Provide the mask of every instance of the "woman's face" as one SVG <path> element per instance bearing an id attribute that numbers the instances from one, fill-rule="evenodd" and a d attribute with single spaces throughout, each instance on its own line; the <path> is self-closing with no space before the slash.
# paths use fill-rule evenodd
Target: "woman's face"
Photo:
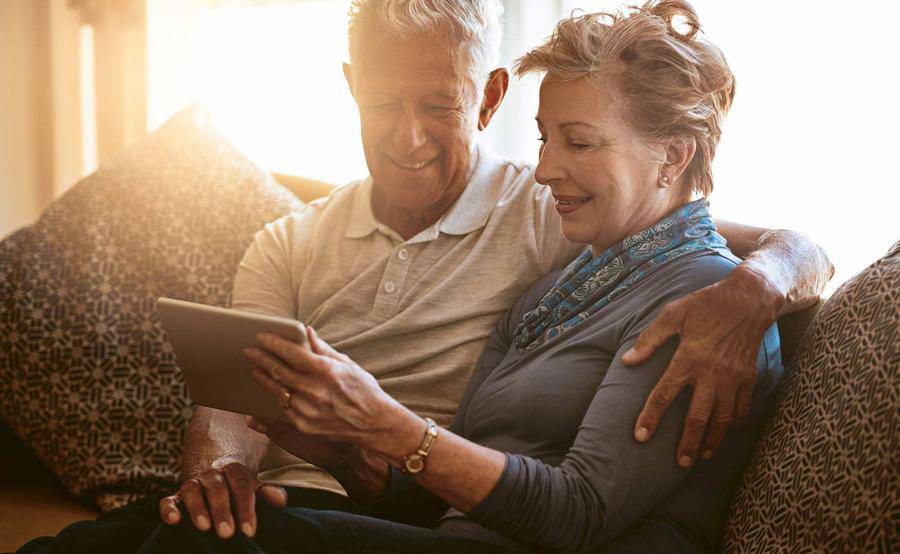
<path id="1" fill-rule="evenodd" d="M 665 148 L 644 141 L 623 119 L 622 108 L 613 85 L 584 78 L 566 82 L 545 78 L 540 89 L 540 100 L 537 121 L 541 136 L 540 159 L 534 175 L 538 183 L 551 187 L 561 221 L 562 232 L 569 241 L 592 245 L 596 254 L 634 233 L 650 226 L 676 207 L 689 201 L 673 187 L 662 186 L 660 170 L 665 159 Z"/>

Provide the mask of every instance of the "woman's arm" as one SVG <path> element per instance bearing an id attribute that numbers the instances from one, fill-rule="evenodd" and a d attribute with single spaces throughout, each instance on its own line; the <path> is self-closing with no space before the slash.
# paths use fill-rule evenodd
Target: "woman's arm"
<path id="1" fill-rule="evenodd" d="M 517 540 L 543 547 L 579 551 L 609 540 L 674 489 L 688 473 L 674 464 L 672 454 L 677 443 L 677 419 L 686 412 L 688 399 L 682 395 L 675 403 L 671 415 L 663 420 L 654 443 L 642 446 L 631 438 L 628 422 L 637 415 L 645 396 L 663 370 L 675 347 L 672 340 L 637 370 L 624 367 L 617 355 L 589 408 L 573 446 L 560 466 L 552 467 L 531 458 L 508 455 L 473 443 L 449 431 L 441 431 L 428 457 L 425 470 L 414 478 L 425 488 L 478 521 Z M 263 371 L 255 370 L 255 376 L 272 394 L 280 395 L 286 386 L 293 390 L 288 416 L 300 432 L 336 437 L 355 444 L 398 467 L 403 467 L 403 457 L 418 450 L 425 433 L 426 422 L 384 393 L 369 374 L 335 351 L 320 356 L 330 348 L 311 332 L 312 353 L 278 337 L 260 335 L 260 341 L 273 357 L 256 350 L 247 354 Z"/>

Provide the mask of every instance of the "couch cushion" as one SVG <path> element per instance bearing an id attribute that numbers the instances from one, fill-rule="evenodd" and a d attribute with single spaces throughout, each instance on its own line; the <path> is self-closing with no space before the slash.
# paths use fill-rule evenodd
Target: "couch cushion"
<path id="1" fill-rule="evenodd" d="M 885 256 L 840 287 L 819 312 L 800 344 L 793 373 L 785 382 L 779 407 L 770 423 L 733 502 L 725 540 L 725 552 L 887 552 L 900 541 L 897 524 L 900 519 L 900 461 L 897 448 L 897 412 L 900 402 L 900 253 L 900 241 Z"/>
<path id="2" fill-rule="evenodd" d="M 227 305 L 235 269 L 254 233 L 269 221 L 302 206 L 296 198 L 238 152 L 207 124 L 204 113 L 195 109 L 181 113 L 146 140 L 80 182 L 54 203 L 33 226 L 19 231 L 0 243 L 0 417 L 14 434 L 37 455 L 73 496 L 92 498 L 102 509 L 110 509 L 138 495 L 171 486 L 176 479 L 182 434 L 193 408 L 154 309 L 157 297 L 166 296 L 217 305 Z"/>

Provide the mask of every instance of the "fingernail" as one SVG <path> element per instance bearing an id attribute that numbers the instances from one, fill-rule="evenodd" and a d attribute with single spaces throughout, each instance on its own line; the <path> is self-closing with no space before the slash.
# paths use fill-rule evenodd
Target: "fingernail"
<path id="1" fill-rule="evenodd" d="M 205 516 L 201 515 L 196 517 L 196 525 L 199 530 L 205 531 L 210 528 L 210 524 L 209 519 Z"/>
<path id="2" fill-rule="evenodd" d="M 253 530 L 252 526 L 248 523 L 243 523 L 241 526 L 242 533 L 248 537 L 252 537 L 253 535 Z"/>
<path id="3" fill-rule="evenodd" d="M 635 439 L 639 442 L 644 442 L 648 439 L 649 435 L 649 431 L 644 427 L 639 427 L 635 432 Z"/>
<path id="4" fill-rule="evenodd" d="M 171 511 L 167 514 L 166 519 L 168 523 L 173 524 L 177 522 L 177 517 L 178 515 L 176 511 Z"/>
<path id="5" fill-rule="evenodd" d="M 704 450 L 701 455 L 702 459 L 707 460 L 713 457 L 713 450 Z"/>
<path id="6" fill-rule="evenodd" d="M 690 467 L 692 462 L 692 458 L 686 455 L 683 455 L 679 457 L 678 463 L 680 467 L 685 468 L 685 469 Z"/>
<path id="7" fill-rule="evenodd" d="M 248 347 L 243 349 L 243 354 L 246 356 L 252 356 L 254 352 L 254 349 L 250 347 Z"/>
<path id="8" fill-rule="evenodd" d="M 228 537 L 231 533 L 231 528 L 229 524 L 225 522 L 221 522 L 217 527 L 217 530 L 220 537 Z"/>
<path id="9" fill-rule="evenodd" d="M 632 347 L 623 355 L 623 359 L 624 361 L 628 361 L 636 355 L 636 352 L 634 347 Z"/>

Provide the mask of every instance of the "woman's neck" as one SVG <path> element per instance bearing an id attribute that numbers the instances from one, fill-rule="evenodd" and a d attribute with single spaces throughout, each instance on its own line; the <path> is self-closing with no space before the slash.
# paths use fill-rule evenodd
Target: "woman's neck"
<path id="1" fill-rule="evenodd" d="M 689 191 L 685 193 L 674 193 L 666 195 L 666 198 L 654 209 L 645 213 L 628 228 L 617 237 L 604 237 L 600 240 L 590 244 L 593 256 L 598 256 L 613 246 L 623 241 L 629 237 L 652 226 L 677 209 L 691 202 L 693 197 Z"/>

